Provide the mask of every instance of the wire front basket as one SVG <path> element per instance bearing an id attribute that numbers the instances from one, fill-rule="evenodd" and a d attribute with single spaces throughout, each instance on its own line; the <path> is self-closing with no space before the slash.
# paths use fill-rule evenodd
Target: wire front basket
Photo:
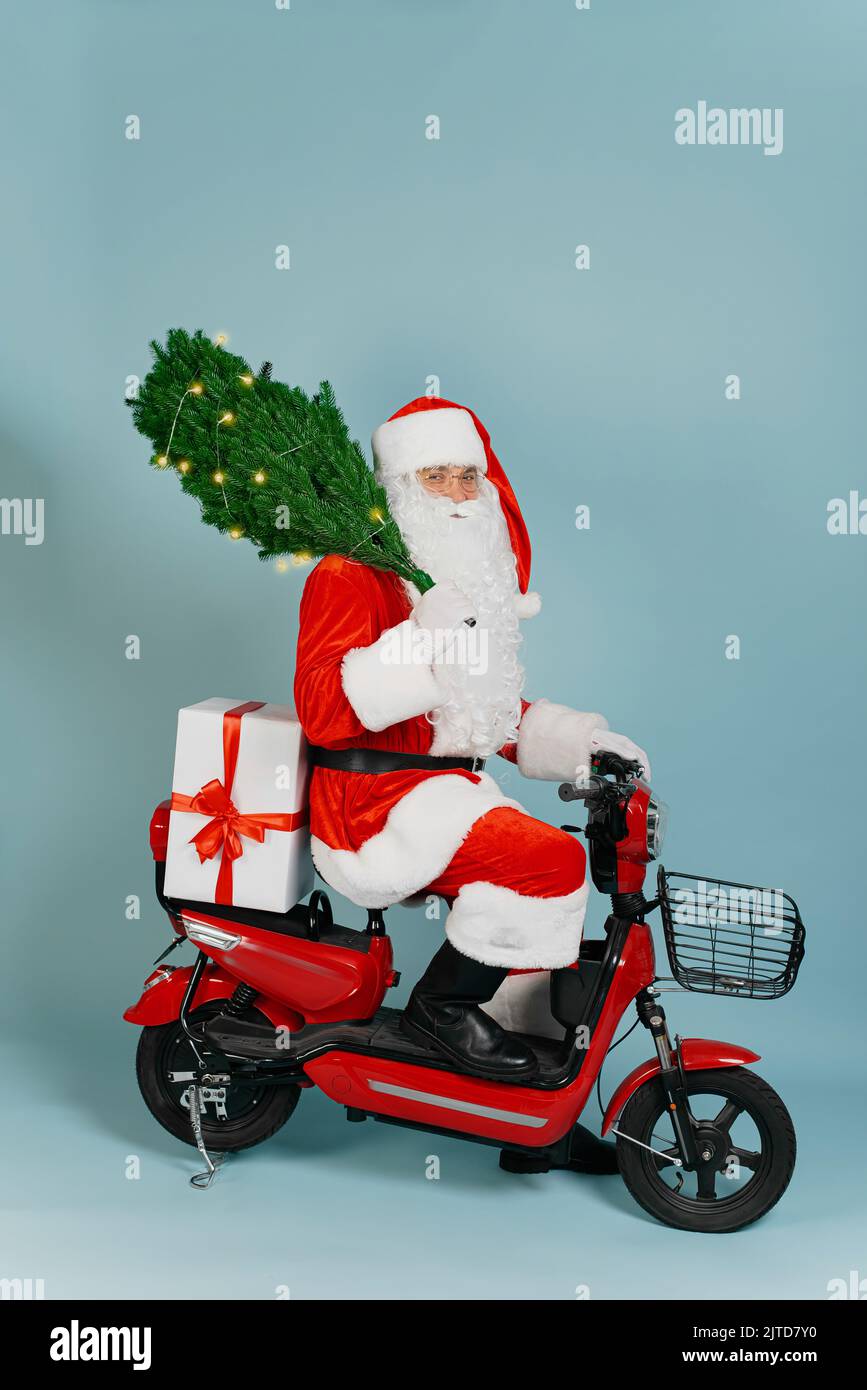
<path id="1" fill-rule="evenodd" d="M 782 891 L 667 871 L 659 867 L 658 892 L 668 955 L 674 979 L 688 991 L 772 1000 L 786 994 L 794 985 L 804 953 L 805 930 L 796 902 Z"/>

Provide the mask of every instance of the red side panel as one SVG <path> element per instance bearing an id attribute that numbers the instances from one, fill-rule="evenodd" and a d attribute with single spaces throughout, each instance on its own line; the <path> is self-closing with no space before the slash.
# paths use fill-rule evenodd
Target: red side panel
<path id="1" fill-rule="evenodd" d="M 558 1091 L 541 1091 L 510 1084 L 501 1084 L 451 1072 L 335 1050 L 305 1064 L 306 1074 L 336 1103 L 424 1124 L 535 1147 L 551 1144 L 570 1128 L 575 1118 L 575 1092 L 569 1088 Z"/>
<path id="2" fill-rule="evenodd" d="M 385 1059 L 338 1051 L 330 1052 L 305 1064 L 306 1073 L 332 1100 L 345 1105 L 422 1124 L 540 1148 L 553 1144 L 572 1127 L 587 1100 L 620 1018 L 638 992 L 652 982 L 655 972 L 652 938 L 646 923 L 636 923 L 631 932 L 610 988 L 603 1012 L 578 1075 L 570 1085 L 557 1090 L 543 1091 Z"/>
<path id="3" fill-rule="evenodd" d="M 205 910 L 184 909 L 182 916 L 190 931 L 196 923 L 211 925 L 240 939 L 228 948 L 193 938 L 195 944 L 216 962 L 218 968 L 234 973 L 245 982 L 303 1017 L 310 1024 L 371 1017 L 380 1005 L 392 973 L 392 945 L 387 935 L 373 937 L 364 952 L 258 928 L 229 918 L 210 918 Z"/>
<path id="4" fill-rule="evenodd" d="M 715 1040 L 695 1038 L 682 1038 L 681 1045 L 685 1070 L 704 1070 L 745 1065 L 760 1060 L 760 1055 L 736 1045 Z M 645 1082 L 660 1071 L 658 1058 L 652 1058 L 638 1065 L 623 1081 L 615 1092 L 606 1110 L 602 1128 L 603 1136 L 610 1130 L 630 1097 Z"/>
<path id="5" fill-rule="evenodd" d="M 144 989 L 138 1001 L 127 1009 L 122 1016 L 126 1021 L 143 1026 L 164 1024 L 177 1019 L 193 967 L 176 967 L 161 966 L 151 974 L 149 980 L 157 979 L 158 983 Z M 236 977 L 212 966 L 204 971 L 193 1001 L 194 1008 L 213 1000 L 229 999 L 240 981 Z M 276 1001 L 260 996 L 254 1005 L 276 1026 L 284 1026 L 294 1032 L 302 1026 L 303 1020 L 299 1015 Z"/>

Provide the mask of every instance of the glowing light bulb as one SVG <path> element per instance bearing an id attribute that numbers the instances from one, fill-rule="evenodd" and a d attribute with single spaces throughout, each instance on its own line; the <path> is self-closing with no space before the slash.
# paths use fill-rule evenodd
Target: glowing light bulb
<path id="1" fill-rule="evenodd" d="M 180 461 L 178 465 L 178 469 L 182 474 L 186 474 L 190 469 L 191 465 L 189 461 L 185 459 Z"/>
<path id="2" fill-rule="evenodd" d="M 228 340 L 228 334 L 221 332 L 216 335 L 213 341 L 214 341 L 215 345 L 220 346 L 224 345 Z"/>
<path id="3" fill-rule="evenodd" d="M 253 481 L 257 484 L 261 484 L 265 483 L 266 479 L 266 475 L 262 470 L 258 470 L 253 476 Z"/>
<path id="4" fill-rule="evenodd" d="M 376 508 L 372 508 L 369 514 L 371 519 L 375 522 L 380 523 L 384 521 L 384 518 L 381 511 Z"/>
<path id="5" fill-rule="evenodd" d="M 225 476 L 223 472 L 218 469 L 213 475 L 213 480 L 216 484 L 221 485 L 224 481 Z"/>
<path id="6" fill-rule="evenodd" d="M 252 375 L 248 373 L 240 375 L 239 379 L 245 386 L 250 387 L 254 384 L 254 379 Z"/>
<path id="7" fill-rule="evenodd" d="M 282 573 L 287 571 L 289 567 L 287 561 L 281 558 L 276 561 L 276 569 Z"/>
<path id="8" fill-rule="evenodd" d="M 230 529 L 229 534 L 232 540 L 236 540 L 242 537 L 243 532 L 239 527 L 234 527 Z"/>
<path id="9" fill-rule="evenodd" d="M 228 411 L 220 417 L 219 424 L 232 424 L 235 420 L 235 416 L 232 412 Z"/>
<path id="10" fill-rule="evenodd" d="M 199 396 L 204 393 L 204 385 L 200 382 L 195 382 L 188 388 L 190 393 Z"/>
<path id="11" fill-rule="evenodd" d="M 294 565 L 299 566 L 309 562 L 310 558 L 310 555 L 302 552 L 300 553 L 293 554 L 292 561 Z"/>
<path id="12" fill-rule="evenodd" d="M 157 458 L 156 462 L 158 467 L 163 468 L 167 466 L 169 461 L 168 456 L 162 455 Z"/>

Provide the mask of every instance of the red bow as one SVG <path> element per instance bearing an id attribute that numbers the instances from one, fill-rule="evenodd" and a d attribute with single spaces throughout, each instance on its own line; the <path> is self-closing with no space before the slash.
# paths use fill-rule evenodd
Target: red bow
<path id="1" fill-rule="evenodd" d="M 224 712 L 223 724 L 224 782 L 215 779 L 204 785 L 193 798 L 173 791 L 170 809 L 210 816 L 211 820 L 188 842 L 195 845 L 201 864 L 222 852 L 215 893 L 215 903 L 231 905 L 233 901 L 233 861 L 243 854 L 241 835 L 263 843 L 266 828 L 289 832 L 307 823 L 307 810 L 295 813 L 240 814 L 230 795 L 234 779 L 240 739 L 240 725 L 243 714 L 262 707 L 264 702 L 248 702 Z"/>

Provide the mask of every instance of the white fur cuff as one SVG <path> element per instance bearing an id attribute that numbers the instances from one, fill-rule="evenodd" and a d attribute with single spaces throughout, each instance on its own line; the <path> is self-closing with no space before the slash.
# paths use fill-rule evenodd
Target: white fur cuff
<path id="1" fill-rule="evenodd" d="M 416 630 L 411 618 L 387 630 L 369 647 L 351 649 L 343 659 L 341 675 L 344 693 L 357 717 L 368 731 L 378 732 L 403 721 L 427 713 L 441 705 L 443 697 L 431 667 L 413 658 L 418 644 L 413 642 Z"/>
<path id="2" fill-rule="evenodd" d="M 595 730 L 609 728 L 602 714 L 579 712 L 564 706 L 541 699 L 532 703 L 524 714 L 519 727 L 517 746 L 517 763 L 522 774 L 533 779 L 553 781 L 573 780 L 580 770 L 582 777 L 590 774 L 591 738 Z"/>
<path id="3" fill-rule="evenodd" d="M 556 968 L 572 964 L 578 956 L 588 894 L 587 882 L 570 895 L 553 898 L 528 897 L 499 885 L 476 881 L 461 888 L 446 922 L 446 935 L 458 951 L 485 964 L 513 969 Z"/>

